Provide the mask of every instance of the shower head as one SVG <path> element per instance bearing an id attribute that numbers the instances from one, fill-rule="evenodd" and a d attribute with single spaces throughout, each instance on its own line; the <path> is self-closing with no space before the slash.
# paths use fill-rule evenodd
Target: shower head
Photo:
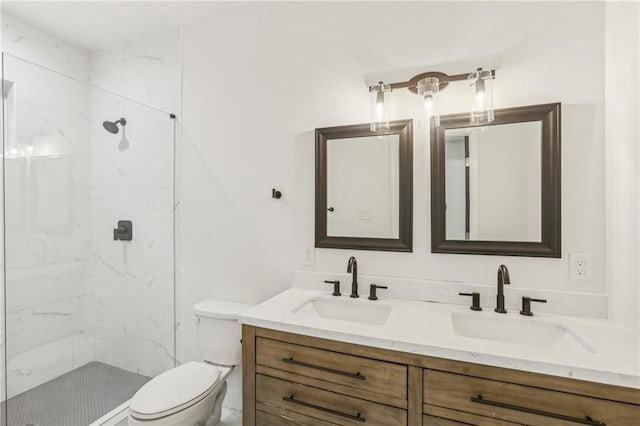
<path id="1" fill-rule="evenodd" d="M 117 134 L 119 132 L 119 128 L 116 123 L 109 121 L 104 121 L 103 123 L 103 127 L 109 132 L 113 134 Z"/>
<path id="2" fill-rule="evenodd" d="M 122 125 L 123 127 L 126 126 L 127 122 L 125 118 L 120 118 L 120 119 L 114 122 L 110 121 L 104 121 L 103 123 L 103 127 L 109 132 L 113 134 L 118 134 L 119 130 L 118 124 Z"/>

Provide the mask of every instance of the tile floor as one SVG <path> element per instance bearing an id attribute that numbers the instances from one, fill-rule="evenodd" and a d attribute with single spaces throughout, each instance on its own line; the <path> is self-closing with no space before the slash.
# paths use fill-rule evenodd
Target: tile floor
<path id="1" fill-rule="evenodd" d="M 99 362 L 91 362 L 8 400 L 7 404 L 2 404 L 1 411 L 7 409 L 8 425 L 13 426 L 35 425 L 42 426 L 86 426 L 99 418 L 109 411 L 130 399 L 140 387 L 146 383 L 150 378 Z"/>

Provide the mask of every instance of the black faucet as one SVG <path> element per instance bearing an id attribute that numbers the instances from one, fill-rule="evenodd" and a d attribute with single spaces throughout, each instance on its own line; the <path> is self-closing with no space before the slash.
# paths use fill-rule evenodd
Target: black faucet
<path id="1" fill-rule="evenodd" d="M 352 286 L 350 298 L 359 298 L 358 292 L 357 271 L 357 261 L 355 257 L 351 256 L 348 260 L 347 273 L 352 273 Z"/>
<path id="2" fill-rule="evenodd" d="M 501 265 L 498 269 L 497 278 L 497 301 L 496 305 L 495 312 L 500 313 L 507 313 L 505 308 L 504 287 L 505 284 L 510 284 L 510 278 L 508 269 L 505 265 Z"/>

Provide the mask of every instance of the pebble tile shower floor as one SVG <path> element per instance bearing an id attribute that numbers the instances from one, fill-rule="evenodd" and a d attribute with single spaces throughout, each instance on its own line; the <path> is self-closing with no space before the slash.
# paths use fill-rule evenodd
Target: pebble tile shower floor
<path id="1" fill-rule="evenodd" d="M 98 362 L 91 362 L 8 400 L 7 404 L 8 412 L 8 426 L 86 426 L 126 401 L 132 397 L 139 388 L 151 378 Z M 2 410 L 6 409 L 3 403 Z"/>

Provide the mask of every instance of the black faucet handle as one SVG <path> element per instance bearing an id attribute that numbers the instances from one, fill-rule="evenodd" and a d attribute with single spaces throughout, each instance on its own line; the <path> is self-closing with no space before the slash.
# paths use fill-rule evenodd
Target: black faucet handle
<path id="1" fill-rule="evenodd" d="M 528 316 L 533 316 L 533 314 L 531 310 L 531 302 L 546 303 L 547 303 L 547 299 L 537 299 L 524 296 L 526 297 L 522 297 L 522 309 L 520 312 L 521 315 Z"/>
<path id="2" fill-rule="evenodd" d="M 370 300 L 378 300 L 377 293 L 377 289 L 389 289 L 387 288 L 389 287 L 375 284 L 370 284 L 370 294 L 368 298 Z"/>
<path id="3" fill-rule="evenodd" d="M 341 296 L 340 287 L 340 281 L 338 280 L 325 280 L 324 283 L 331 284 L 333 284 L 334 288 L 332 295 L 335 296 Z"/>
<path id="4" fill-rule="evenodd" d="M 478 311 L 482 311 L 482 309 L 480 305 L 480 293 L 478 292 L 468 293 L 464 293 L 460 292 L 459 295 L 464 296 L 471 296 L 472 298 L 472 304 L 470 307 L 471 310 Z"/>

